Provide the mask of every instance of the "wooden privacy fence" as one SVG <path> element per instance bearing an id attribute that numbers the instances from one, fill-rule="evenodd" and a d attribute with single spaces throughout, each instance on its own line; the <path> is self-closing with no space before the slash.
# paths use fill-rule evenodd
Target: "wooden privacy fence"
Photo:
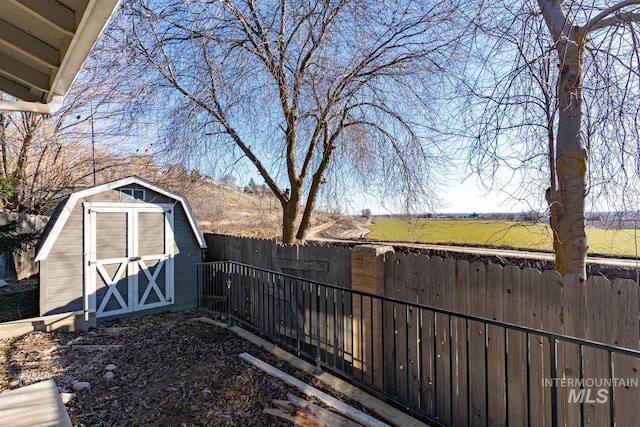
<path id="1" fill-rule="evenodd" d="M 204 262 L 231 260 L 266 269 L 322 282 L 334 284 L 348 288 L 351 281 L 351 249 L 346 247 L 327 245 L 283 245 L 274 240 L 247 238 L 214 234 L 205 234 L 205 239 L 208 247 Z"/>
<path id="2" fill-rule="evenodd" d="M 394 343 L 387 346 L 385 360 L 393 360 L 394 367 L 385 369 L 385 376 L 403 396 L 418 398 L 406 390 L 415 390 L 419 376 L 428 384 L 439 376 L 436 389 L 425 388 L 424 393 L 440 396 L 440 401 L 425 399 L 427 409 L 458 425 L 534 425 L 544 426 L 609 425 L 632 425 L 640 399 L 638 383 L 640 364 L 637 357 L 613 353 L 605 349 L 565 340 L 553 340 L 542 334 L 508 333 L 503 328 L 436 313 L 430 314 L 410 310 L 399 315 L 407 318 L 398 322 L 398 313 L 386 311 L 384 341 Z M 639 302 L 639 285 L 631 280 L 608 280 L 603 277 L 591 277 L 584 281 L 575 276 L 562 277 L 556 272 L 497 265 L 388 252 L 384 256 L 384 287 L 386 296 L 475 316 L 636 350 L 640 349 Z M 425 356 L 419 349 L 422 339 L 417 330 L 434 334 L 432 355 Z M 555 400 L 549 388 L 552 383 L 558 386 Z M 464 411 L 464 402 L 471 402 L 470 411 Z M 406 368 L 407 375 L 395 375 Z M 453 407 L 448 406 L 447 399 L 452 399 Z M 421 370 L 415 365 L 421 361 Z"/>
<path id="3" fill-rule="evenodd" d="M 639 367 L 640 351 L 596 342 L 486 318 L 316 282 L 232 262 L 219 262 L 199 265 L 200 306 L 221 312 L 269 337 L 291 351 L 315 360 L 321 367 L 332 370 L 384 395 L 437 425 L 452 426 L 575 426 L 636 425 L 636 413 L 640 400 Z M 355 270 L 354 287 L 361 287 L 371 279 L 380 280 L 379 270 L 394 256 L 382 260 L 384 251 L 354 251 L 354 264 L 364 268 Z M 563 279 L 563 288 L 572 285 Z"/>
<path id="4" fill-rule="evenodd" d="M 39 272 L 38 265 L 35 261 L 35 247 L 30 249 L 16 253 L 0 253 L 0 279 L 5 278 L 13 278 L 22 279 L 27 278 Z M 19 219 L 20 223 L 18 232 L 42 232 L 47 224 L 49 217 L 40 215 L 35 215 L 1 212 L 0 215 L 0 224 L 5 224 L 12 220 Z"/>
<path id="5" fill-rule="evenodd" d="M 557 272 L 473 262 L 393 251 L 390 245 L 369 252 L 380 265 L 380 272 L 375 281 L 365 281 L 359 289 L 379 295 L 456 311 L 583 338 L 634 348 L 638 348 L 640 331 L 639 316 L 639 287 L 634 281 L 625 279 L 609 280 L 600 276 L 593 276 L 582 282 L 572 277 L 562 278 Z M 359 277 L 358 272 L 351 269 L 368 268 L 357 263 L 364 252 L 360 249 L 373 246 L 361 245 L 354 248 L 326 245 L 282 245 L 273 240 L 254 239 L 222 235 L 205 234 L 208 247 L 205 261 L 234 261 L 265 269 L 351 289 L 353 277 Z"/>
<path id="6" fill-rule="evenodd" d="M 393 251 L 393 247 L 385 246 L 382 253 L 373 250 L 372 255 L 380 264 L 381 272 L 375 282 L 364 283 L 360 290 L 376 294 L 550 331 L 637 349 L 640 334 L 639 313 L 639 287 L 634 281 L 625 279 L 609 280 L 600 276 L 591 276 L 585 282 L 573 277 L 562 278 L 557 272 L 473 262 Z M 206 234 L 208 249 L 205 261 L 234 261 L 266 269 L 351 289 L 353 277 L 360 277 L 352 268 L 367 268 L 357 264 L 362 251 L 343 246 L 317 245 L 282 245 L 273 240 L 254 239 L 220 235 Z M 366 248 L 370 246 L 362 245 L 355 248 Z"/>
<path id="7" fill-rule="evenodd" d="M 386 252 L 384 256 L 385 275 L 384 280 L 384 294 L 390 297 L 544 330 L 631 348 L 639 348 L 640 337 L 639 308 L 640 296 L 638 283 L 627 279 L 618 279 L 611 281 L 601 276 L 593 276 L 584 281 L 575 276 L 561 277 L 557 272 L 490 264 L 402 253 Z"/>
<path id="8" fill-rule="evenodd" d="M 491 425 L 569 426 L 634 425 L 636 410 L 640 405 L 638 350 L 640 346 L 640 296 L 638 284 L 626 279 L 611 280 L 596 276 L 583 280 L 575 276 L 562 277 L 556 272 L 395 252 L 392 247 L 356 246 L 353 250 L 326 246 L 316 253 L 303 247 L 284 247 L 269 241 L 233 238 L 232 253 L 242 253 L 247 264 L 258 254 L 263 263 L 261 267 L 299 276 L 306 271 L 272 267 L 276 265 L 316 265 L 326 261 L 326 270 L 349 263 L 350 281 L 336 280 L 324 272 L 307 269 L 314 279 L 354 290 L 341 299 L 340 309 L 332 309 L 333 297 L 310 305 L 296 297 L 293 290 L 280 291 L 277 307 L 299 307 L 298 314 L 276 327 L 289 331 L 302 331 L 300 340 L 309 348 L 317 340 L 325 345 L 321 352 L 323 360 L 335 358 L 348 365 L 347 374 L 422 413 L 430 414 L 446 425 Z M 249 297 L 242 299 L 256 313 L 272 309 L 264 301 L 253 300 Z M 311 331 L 295 322 L 312 318 L 315 322 Z M 338 320 L 332 313 L 348 314 L 350 321 Z M 342 325 L 339 330 L 332 330 L 332 324 Z M 322 314 L 309 315 L 308 311 L 318 311 Z M 351 311 L 343 305 L 350 300 Z M 265 288 L 273 291 L 276 282 Z M 316 326 L 320 332 L 313 336 Z M 250 322 L 254 314 L 244 320 Z"/>

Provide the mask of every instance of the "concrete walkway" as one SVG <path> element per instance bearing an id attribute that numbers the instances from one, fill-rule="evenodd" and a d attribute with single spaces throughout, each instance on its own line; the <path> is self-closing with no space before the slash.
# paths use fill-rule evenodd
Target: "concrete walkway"
<path id="1" fill-rule="evenodd" d="M 65 408 L 60 398 L 56 384 L 52 379 L 16 389 L 7 391 L 0 394 L 0 424 L 4 427 L 71 427 L 72 425 Z"/>

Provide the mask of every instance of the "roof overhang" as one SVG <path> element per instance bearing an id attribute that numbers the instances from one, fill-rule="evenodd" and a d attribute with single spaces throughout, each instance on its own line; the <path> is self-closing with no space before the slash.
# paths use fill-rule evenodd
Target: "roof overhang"
<path id="1" fill-rule="evenodd" d="M 0 110 L 29 111 L 50 114 L 58 110 L 95 44 L 115 12 L 121 0 L 2 0 L 0 7 L 0 90 L 17 100 L 0 100 Z"/>
<path id="2" fill-rule="evenodd" d="M 49 233 L 45 236 L 36 256 L 35 261 L 42 261 L 46 259 L 56 240 L 77 204 L 79 200 L 106 191 L 116 189 L 134 184 L 138 185 L 156 192 L 174 200 L 182 205 L 184 211 L 193 233 L 199 245 L 203 249 L 207 247 L 205 239 L 198 226 L 197 221 L 186 198 L 178 194 L 158 186 L 148 181 L 136 176 L 133 176 L 123 179 L 85 189 L 71 194 L 66 201 L 58 217 L 53 219 L 55 222 Z"/>

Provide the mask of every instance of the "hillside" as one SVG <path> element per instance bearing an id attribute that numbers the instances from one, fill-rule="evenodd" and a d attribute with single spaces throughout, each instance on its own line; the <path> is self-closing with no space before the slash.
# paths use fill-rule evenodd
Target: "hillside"
<path id="1" fill-rule="evenodd" d="M 267 191 L 246 192 L 241 188 L 204 179 L 197 182 L 184 183 L 174 190 L 187 197 L 203 232 L 258 238 L 274 238 L 281 236 L 281 207 L 279 202 L 273 194 Z M 312 220 L 312 229 L 309 237 L 357 238 L 364 231 L 358 227 L 362 221 L 348 216 L 335 213 L 316 212 Z"/>
<path id="2" fill-rule="evenodd" d="M 279 227 L 281 209 L 278 201 L 271 193 L 247 193 L 243 189 L 236 187 L 214 182 L 203 182 L 193 186 L 186 195 L 198 220 L 200 226 L 203 232 L 207 232 L 255 237 L 271 238 L 280 234 Z"/>

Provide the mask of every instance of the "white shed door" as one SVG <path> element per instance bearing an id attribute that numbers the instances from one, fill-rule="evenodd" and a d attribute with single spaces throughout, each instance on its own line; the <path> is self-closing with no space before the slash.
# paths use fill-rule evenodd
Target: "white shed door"
<path id="1" fill-rule="evenodd" d="M 173 206 L 126 204 L 85 203 L 85 217 L 86 229 L 85 244 L 89 250 L 85 281 L 88 308 L 95 310 L 97 318 L 174 304 L 173 250 L 174 246 L 173 225 Z"/>

